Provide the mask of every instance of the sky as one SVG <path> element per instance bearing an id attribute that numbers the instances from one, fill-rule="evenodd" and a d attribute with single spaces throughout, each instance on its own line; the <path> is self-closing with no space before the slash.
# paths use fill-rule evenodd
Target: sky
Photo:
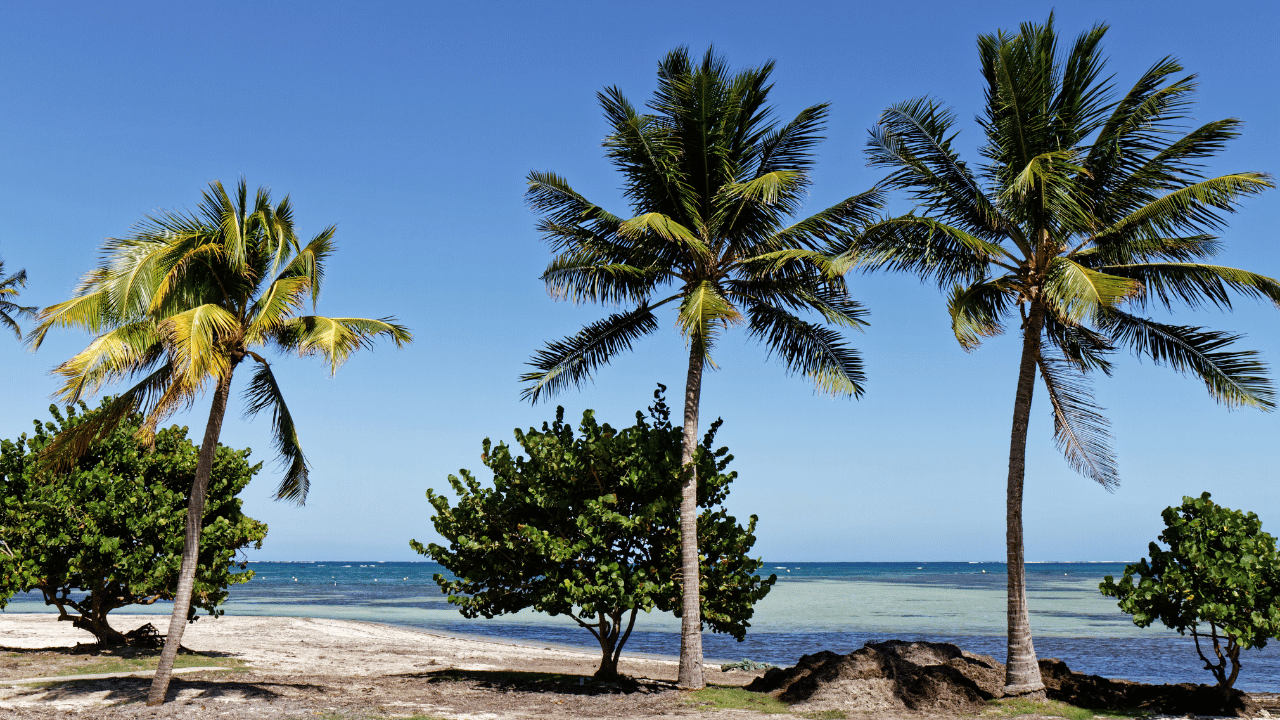
<path id="1" fill-rule="evenodd" d="M 619 178 L 600 148 L 607 129 L 595 93 L 614 84 L 639 105 L 654 91 L 656 63 L 673 47 L 715 48 L 737 68 L 777 61 L 771 101 L 781 119 L 819 102 L 832 103 L 826 142 L 819 146 L 807 211 L 816 211 L 873 186 L 883 175 L 865 165 L 866 132 L 887 105 L 927 94 L 957 110 L 962 153 L 976 163 L 982 90 L 976 36 L 1046 18 L 1055 3 L 1035 0 L 971 3 L 905 1 L 892 3 L 841 2 L 143 3 L 21 3 L 7 7 L 0 48 L 0 259 L 30 276 L 21 301 L 42 307 L 68 298 L 105 238 L 125 236 L 148 212 L 195 207 L 210 181 L 269 186 L 277 199 L 289 194 L 304 238 L 336 223 L 338 251 L 330 260 L 319 312 L 335 316 L 397 317 L 416 334 L 411 347 L 359 353 L 333 377 L 316 359 L 278 358 L 274 364 L 313 469 L 311 494 L 303 508 L 270 499 L 281 474 L 270 453 L 270 421 L 229 415 L 221 440 L 267 463 L 243 494 L 245 511 L 271 527 L 257 560 L 418 560 L 408 541 L 437 542 L 424 492 L 466 467 L 482 478 L 481 440 L 512 441 L 512 429 L 542 425 L 561 403 L 571 419 L 588 407 L 614 426 L 630 424 L 661 382 L 679 397 L 687 356 L 673 321 L 595 375 L 595 382 L 533 407 L 520 400 L 519 378 L 533 352 L 609 312 L 609 308 L 554 302 L 538 278 L 550 257 L 523 198 L 527 172 L 554 170 L 596 203 L 626 215 Z M 726 335 L 704 380 L 702 419 L 725 419 L 719 439 L 735 456 L 731 511 L 760 517 L 754 553 L 772 561 L 954 561 L 1004 559 L 1005 478 L 1019 340 L 1011 333 L 967 354 L 956 344 L 938 288 L 905 276 L 852 276 L 851 293 L 870 310 L 870 328 L 850 338 L 867 363 L 867 392 L 861 400 L 822 398 L 738 330 Z M 1055 448 L 1043 390 L 1030 424 L 1025 515 L 1028 560 L 1134 560 L 1161 529 L 1160 510 L 1206 490 L 1226 506 L 1255 511 L 1269 531 L 1280 534 L 1280 414 L 1217 406 L 1200 381 L 1126 357 L 1096 391 L 1112 423 L 1123 482 L 1111 493 L 1072 472 Z M 1280 171 L 1280 53 L 1274 40 L 1280 3 L 1092 2 L 1057 2 L 1057 27 L 1068 38 L 1101 21 L 1112 25 L 1104 46 L 1117 87 L 1125 88 L 1162 56 L 1177 56 L 1201 81 L 1195 121 L 1242 118 L 1245 133 L 1211 164 L 1211 171 Z M 49 371 L 92 339 L 80 332 L 53 332 L 37 354 L 0 336 L 0 437 L 15 438 L 46 414 L 56 383 Z M 1249 199 L 1229 223 L 1222 262 L 1280 277 L 1276 230 L 1280 190 Z M 1274 366 L 1280 359 L 1277 309 L 1245 299 L 1231 312 L 1179 312 L 1176 321 L 1237 331 Z M 202 435 L 208 398 L 172 420 Z"/>

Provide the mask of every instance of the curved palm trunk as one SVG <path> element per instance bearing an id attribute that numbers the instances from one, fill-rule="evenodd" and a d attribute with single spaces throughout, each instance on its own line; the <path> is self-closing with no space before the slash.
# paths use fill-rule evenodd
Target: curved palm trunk
<path id="1" fill-rule="evenodd" d="M 199 456 L 190 496 L 185 529 L 185 539 L 178 587 L 165 643 L 148 696 L 147 706 L 163 705 L 171 677 L 173 666 L 188 619 L 197 565 L 203 512 L 214 459 L 227 404 L 233 369 L 233 365 L 220 380 L 216 389 Z"/>
<path id="2" fill-rule="evenodd" d="M 1007 488 L 1007 644 L 1006 685 L 1003 689 L 1006 695 L 1019 695 L 1043 691 L 1044 686 L 1032 640 L 1026 594 L 1022 510 L 1027 434 L 1045 311 L 1034 301 L 1024 329 L 1024 339 L 1014 407 Z"/>
<path id="3" fill-rule="evenodd" d="M 679 663 L 678 687 L 682 689 L 702 689 L 705 685 L 702 668 L 702 653 L 700 607 L 700 575 L 697 533 L 697 483 L 696 470 L 692 465 L 697 444 L 698 417 L 704 357 L 701 342 L 694 337 L 691 342 L 685 398 L 682 456 L 682 465 L 688 469 L 683 481 L 681 509 L 682 607 L 681 648 Z"/>

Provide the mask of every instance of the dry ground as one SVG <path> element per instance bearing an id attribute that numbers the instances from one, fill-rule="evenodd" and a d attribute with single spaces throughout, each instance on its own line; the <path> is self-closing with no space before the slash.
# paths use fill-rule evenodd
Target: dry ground
<path id="1" fill-rule="evenodd" d="M 195 653 L 182 658 L 183 665 L 220 665 L 232 669 L 175 676 L 170 689 L 170 702 L 158 709 L 144 706 L 149 679 L 135 677 L 11 686 L 4 681 L 61 674 L 129 670 L 155 665 L 149 657 L 92 654 L 74 645 L 92 638 L 47 614 L 0 614 L 0 718 L 209 718 L 358 720 L 397 717 L 497 720 L 532 718 L 713 718 L 802 717 L 764 696 L 752 697 L 733 692 L 693 696 L 672 689 L 677 665 L 671 660 L 624 657 L 619 670 L 638 681 L 627 687 L 591 681 L 599 657 L 579 651 L 442 636 L 370 623 L 315 619 L 251 617 L 205 618 L 188 627 L 183 644 Z M 754 673 L 709 671 L 708 680 L 717 685 L 740 686 L 752 680 Z M 874 720 L 914 719 L 959 720 L 954 718 L 906 713 L 874 713 Z M 118 628 L 130 629 L 157 618 L 140 616 L 113 618 Z M 725 702 L 754 709 L 721 709 L 712 705 Z M 998 708 L 992 713 L 1008 714 L 1010 709 Z"/>

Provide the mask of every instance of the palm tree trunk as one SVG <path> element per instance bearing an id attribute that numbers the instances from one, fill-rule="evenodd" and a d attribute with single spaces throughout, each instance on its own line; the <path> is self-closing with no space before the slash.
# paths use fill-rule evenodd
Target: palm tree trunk
<path id="1" fill-rule="evenodd" d="M 185 539 L 178 586 L 166 639 L 148 696 L 147 706 L 163 705 L 171 677 L 173 666 L 188 619 L 197 565 L 203 512 L 214 459 L 226 410 L 234 363 L 220 380 L 215 392 L 191 490 L 185 526 Z"/>
<path id="2" fill-rule="evenodd" d="M 1022 508 L 1025 468 L 1026 441 L 1044 318 L 1044 309 L 1033 301 L 1024 329 L 1024 339 L 1014 407 L 1007 488 L 1007 643 L 1006 686 L 1002 689 L 1006 695 L 1021 695 L 1043 691 L 1044 686 L 1032 640 L 1026 594 Z"/>
<path id="3" fill-rule="evenodd" d="M 685 397 L 682 456 L 682 466 L 687 469 L 682 486 L 681 520 L 682 598 L 681 647 L 677 687 L 688 690 L 700 689 L 705 686 L 702 668 L 702 655 L 700 604 L 700 575 L 697 533 L 697 477 L 693 462 L 697 441 L 698 419 L 701 383 L 704 361 L 703 345 L 694 337 L 691 342 Z"/>

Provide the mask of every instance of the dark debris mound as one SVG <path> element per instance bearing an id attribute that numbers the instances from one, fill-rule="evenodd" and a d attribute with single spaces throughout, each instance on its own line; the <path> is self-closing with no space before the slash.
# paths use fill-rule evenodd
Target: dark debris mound
<path id="1" fill-rule="evenodd" d="M 962 712 L 978 710 L 989 700 L 1003 696 L 1005 665 L 988 656 L 972 654 L 948 643 L 890 641 L 868 644 L 847 656 L 825 651 L 802 657 L 793 668 L 773 669 L 751 683 L 746 689 L 773 694 L 784 701 L 814 710 L 868 711 L 897 709 Z M 1248 695 L 1236 689 L 1225 694 L 1213 686 L 1188 684 L 1151 685 L 1072 672 L 1061 660 L 1051 659 L 1039 661 L 1048 698 L 1095 710 L 1126 710 L 1139 709 L 1170 715 L 1257 716 L 1258 708 Z"/>
<path id="2" fill-rule="evenodd" d="M 1039 662 L 1048 697 L 1080 707 L 1113 710 L 1141 709 L 1167 715 L 1179 715 L 1256 717 L 1260 708 L 1247 694 L 1235 688 L 1225 693 L 1215 686 L 1188 683 L 1152 685 L 1122 680 L 1113 680 L 1071 671 L 1063 661 L 1055 659 L 1044 659 Z"/>
<path id="3" fill-rule="evenodd" d="M 888 641 L 869 644 L 847 656 L 825 651 L 805 656 L 792 668 L 771 670 L 748 686 L 749 690 L 774 693 L 784 702 L 801 704 L 812 708 L 862 711 L 894 709 L 967 711 L 976 709 L 995 696 L 1003 682 L 1003 666 L 992 658 L 968 653 L 951 644 L 917 642 Z"/>

